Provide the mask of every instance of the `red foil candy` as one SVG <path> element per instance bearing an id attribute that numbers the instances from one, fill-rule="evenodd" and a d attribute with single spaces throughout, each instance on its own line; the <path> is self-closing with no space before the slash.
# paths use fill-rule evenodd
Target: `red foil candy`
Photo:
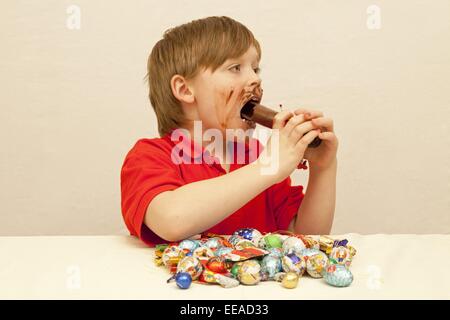
<path id="1" fill-rule="evenodd" d="M 227 270 L 228 264 L 222 259 L 218 257 L 214 257 L 210 259 L 209 260 L 206 264 L 206 268 L 216 273 L 222 273 L 220 274 L 226 273 L 229 271 Z"/>

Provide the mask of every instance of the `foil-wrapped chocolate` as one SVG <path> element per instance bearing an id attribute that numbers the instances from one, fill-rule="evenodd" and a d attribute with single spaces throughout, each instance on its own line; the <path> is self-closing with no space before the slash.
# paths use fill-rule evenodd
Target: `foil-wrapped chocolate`
<path id="1" fill-rule="evenodd" d="M 285 255 L 282 259 L 282 265 L 283 271 L 288 272 L 294 272 L 302 276 L 306 269 L 306 262 L 304 258 L 294 253 L 290 253 L 292 254 Z"/>
<path id="2" fill-rule="evenodd" d="M 251 241 L 257 245 L 262 235 L 259 231 L 253 228 L 245 228 L 235 231 L 233 234 L 244 238 Z"/>
<path id="3" fill-rule="evenodd" d="M 285 255 L 292 253 L 300 253 L 303 249 L 307 248 L 306 247 L 304 243 L 300 238 L 294 237 L 288 237 L 283 243 L 282 248 Z"/>
<path id="4" fill-rule="evenodd" d="M 330 264 L 326 269 L 324 276 L 325 281 L 329 284 L 336 287 L 346 287 L 350 285 L 353 281 L 353 276 L 349 269 L 342 265 L 336 264 Z"/>
<path id="5" fill-rule="evenodd" d="M 324 252 L 318 251 L 317 253 L 309 256 L 305 259 L 306 261 L 306 270 L 309 275 L 314 278 L 319 278 L 323 277 L 323 273 L 328 264 L 328 258 Z"/>
<path id="6" fill-rule="evenodd" d="M 346 247 L 342 246 L 338 246 L 333 248 L 330 254 L 330 259 L 332 259 L 338 264 L 348 267 L 350 266 L 352 259 L 351 253 L 349 249 Z"/>
<path id="7" fill-rule="evenodd" d="M 248 260 L 244 262 L 243 262 L 239 268 L 238 271 L 238 279 L 242 284 L 247 285 L 254 285 L 258 284 L 261 280 L 261 273 L 260 275 L 261 268 L 259 262 L 255 260 Z"/>
<path id="8" fill-rule="evenodd" d="M 297 287 L 299 280 L 299 276 L 297 273 L 293 272 L 288 272 L 283 278 L 281 282 L 282 282 L 282 286 L 289 289 L 293 289 Z"/>
<path id="9" fill-rule="evenodd" d="M 203 270 L 203 266 L 202 265 L 198 259 L 192 256 L 186 256 L 180 260 L 177 266 L 177 273 L 182 273 L 180 272 L 189 273 L 191 276 L 192 280 L 194 280 L 198 279 Z"/>
<path id="10" fill-rule="evenodd" d="M 267 255 L 262 259 L 261 264 L 261 272 L 267 275 L 267 279 L 270 280 L 274 278 L 275 274 L 279 273 L 282 269 L 281 259 L 277 257 L 269 255 Z"/>

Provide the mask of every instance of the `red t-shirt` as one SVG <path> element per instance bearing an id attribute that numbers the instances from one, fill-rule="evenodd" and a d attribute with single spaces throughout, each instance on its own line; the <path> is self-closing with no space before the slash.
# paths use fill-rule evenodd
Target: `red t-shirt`
<path id="1" fill-rule="evenodd" d="M 139 140 L 126 156 L 121 173 L 121 197 L 122 215 L 130 234 L 138 237 L 149 246 L 167 242 L 159 237 L 144 224 L 144 217 L 149 204 L 155 196 L 162 192 L 175 189 L 186 184 L 198 181 L 217 177 L 227 173 L 218 162 L 205 160 L 214 160 L 203 147 L 198 145 L 184 135 L 181 140 L 172 141 L 170 133 L 161 138 L 145 139 Z M 218 234 L 231 234 L 239 228 L 255 228 L 262 232 L 270 232 L 287 229 L 291 221 L 296 214 L 303 198 L 303 186 L 291 186 L 291 180 L 290 176 L 281 182 L 273 185 L 258 195 L 238 210 L 210 229 L 203 231 Z M 180 142 L 191 147 L 191 152 L 182 154 L 183 160 L 191 160 L 191 163 L 182 163 L 176 164 L 172 159 L 172 150 L 180 146 Z M 258 155 L 262 150 L 262 146 L 257 139 L 252 140 L 257 144 L 247 143 L 243 146 L 246 155 Z M 238 169 L 253 161 L 252 157 L 246 156 L 243 164 L 234 156 L 235 162 L 230 164 L 230 172 Z M 236 141 L 233 147 L 238 148 Z M 257 145 L 257 150 L 253 149 Z"/>

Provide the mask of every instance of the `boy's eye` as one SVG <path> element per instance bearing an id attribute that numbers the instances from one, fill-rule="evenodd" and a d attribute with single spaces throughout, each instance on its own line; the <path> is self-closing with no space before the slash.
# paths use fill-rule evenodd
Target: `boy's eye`
<path id="1" fill-rule="evenodd" d="M 239 72 L 240 70 L 241 65 L 240 67 L 240 65 L 236 65 L 232 67 L 231 66 L 230 70 L 233 71 Z"/>
<path id="2" fill-rule="evenodd" d="M 240 72 L 241 70 L 241 65 L 237 64 L 239 65 L 232 66 L 229 70 L 233 71 L 234 72 Z M 262 71 L 261 70 L 258 66 L 257 68 L 254 68 L 253 71 L 258 74 Z"/>

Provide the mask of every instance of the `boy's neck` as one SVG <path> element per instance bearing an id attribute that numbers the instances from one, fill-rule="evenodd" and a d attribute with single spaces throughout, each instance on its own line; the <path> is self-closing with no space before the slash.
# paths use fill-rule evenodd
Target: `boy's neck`
<path id="1" fill-rule="evenodd" d="M 203 138 L 203 134 L 194 134 L 194 128 L 183 128 L 189 131 L 190 139 L 197 145 L 202 147 L 202 148 L 211 152 L 212 151 L 211 141 L 204 141 Z M 223 145 L 223 149 L 221 154 L 218 153 L 217 150 L 213 150 L 215 151 L 213 155 L 217 158 L 218 158 L 222 167 L 227 173 L 229 172 L 230 164 L 226 162 L 226 157 L 227 147 L 229 143 L 224 138 L 222 145 Z"/>

